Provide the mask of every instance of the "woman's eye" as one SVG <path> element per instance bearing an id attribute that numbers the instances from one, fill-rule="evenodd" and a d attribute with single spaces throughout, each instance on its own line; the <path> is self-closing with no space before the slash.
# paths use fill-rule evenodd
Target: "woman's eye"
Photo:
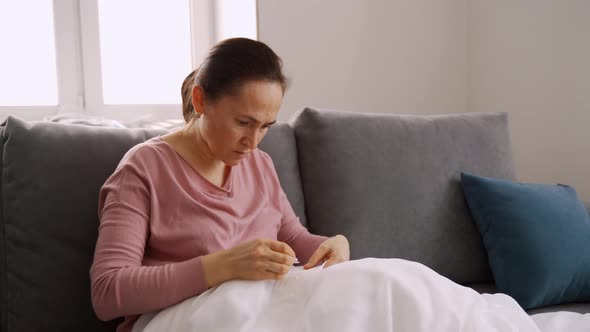
<path id="1" fill-rule="evenodd" d="M 238 124 L 241 126 L 247 126 L 248 124 L 248 122 L 246 121 L 242 121 L 238 120 Z"/>

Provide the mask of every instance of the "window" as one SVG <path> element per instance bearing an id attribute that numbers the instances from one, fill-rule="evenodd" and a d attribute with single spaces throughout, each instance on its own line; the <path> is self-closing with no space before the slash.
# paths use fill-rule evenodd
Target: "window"
<path id="1" fill-rule="evenodd" d="M 55 57 L 54 25 L 51 0 L 34 1 L 30 0 L 12 2 L 9 9 L 9 1 L 0 1 L 0 44 L 3 50 L 0 54 L 0 104 L 12 106 L 33 105 L 58 105 L 57 80 Z M 36 10 L 29 10 L 35 5 Z"/>
<path id="2" fill-rule="evenodd" d="M 100 55 L 103 98 L 104 104 L 177 104 L 181 101 L 176 87 L 191 69 L 190 30 L 189 13 L 183 1 L 170 1 L 162 2 L 139 0 L 98 0 Z M 129 24 L 132 16 L 133 23 Z"/>
<path id="3" fill-rule="evenodd" d="M 81 113 L 128 122 L 144 119 L 160 120 L 181 117 L 180 83 L 188 73 L 199 65 L 209 48 L 219 40 L 239 36 L 256 39 L 256 0 L 20 0 L 0 2 L 0 42 L 3 50 L 0 54 L 0 116 L 15 115 L 28 120 L 39 120 L 46 116 L 62 113 Z"/>

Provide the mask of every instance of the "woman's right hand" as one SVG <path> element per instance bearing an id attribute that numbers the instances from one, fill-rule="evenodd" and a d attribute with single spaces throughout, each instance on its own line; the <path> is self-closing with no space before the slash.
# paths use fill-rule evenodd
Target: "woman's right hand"
<path id="1" fill-rule="evenodd" d="M 202 261 L 207 281 L 209 287 L 213 287 L 225 281 L 234 279 L 251 280 L 282 279 L 293 264 L 295 257 L 294 251 L 286 243 L 274 240 L 264 239 L 256 239 L 236 246 L 230 249 L 217 252 L 209 255 L 203 256 Z"/>

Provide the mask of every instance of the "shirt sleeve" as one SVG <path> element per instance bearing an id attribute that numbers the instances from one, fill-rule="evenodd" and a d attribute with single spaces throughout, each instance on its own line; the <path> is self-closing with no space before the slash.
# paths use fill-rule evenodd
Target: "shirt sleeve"
<path id="1" fill-rule="evenodd" d="M 306 263 L 315 251 L 328 237 L 312 234 L 301 224 L 300 220 L 296 215 L 287 197 L 282 188 L 271 158 L 268 154 L 263 153 L 268 170 L 271 174 L 270 179 L 270 192 L 272 196 L 279 200 L 278 204 L 282 213 L 281 224 L 277 237 L 278 240 L 286 243 L 294 250 L 297 257 L 301 263 Z"/>
<path id="2" fill-rule="evenodd" d="M 99 211 L 100 225 L 93 263 L 90 270 L 92 303 L 97 316 L 104 321 L 123 316 L 136 315 L 164 308 L 201 293 L 207 289 L 204 273 L 200 257 L 181 262 L 157 266 L 142 266 L 145 248 L 149 233 L 150 211 L 150 179 L 134 163 L 128 163 L 117 170 L 102 187 L 99 196 Z"/>
<path id="3" fill-rule="evenodd" d="M 304 264 L 307 263 L 310 257 L 321 244 L 323 242 L 327 239 L 327 237 L 318 235 L 311 234 L 300 222 L 300 219 L 295 214 L 285 194 L 281 191 L 281 207 L 283 212 L 282 216 L 281 225 L 278 235 L 278 240 L 286 243 L 294 250 L 299 261 Z"/>

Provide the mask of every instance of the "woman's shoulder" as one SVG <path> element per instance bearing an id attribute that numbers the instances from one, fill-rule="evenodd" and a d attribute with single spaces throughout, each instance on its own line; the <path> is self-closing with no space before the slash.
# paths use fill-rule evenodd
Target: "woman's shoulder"
<path id="1" fill-rule="evenodd" d="M 272 159 L 269 154 L 257 148 L 257 149 L 253 150 L 251 154 L 251 158 L 252 162 L 262 167 L 269 168 L 274 170 L 274 165 Z"/>
<path id="2" fill-rule="evenodd" d="M 130 148 L 125 154 L 121 160 L 119 167 L 126 165 L 146 165 L 155 166 L 158 162 L 166 161 L 167 147 L 167 143 L 163 140 L 161 136 L 155 136 Z"/>
<path id="3" fill-rule="evenodd" d="M 264 182 L 272 183 L 276 182 L 273 180 L 278 180 L 278 176 L 273 163 L 272 159 L 269 154 L 259 149 L 256 149 L 251 152 L 247 166 L 249 169 L 250 174 L 261 179 L 264 179 Z"/>

